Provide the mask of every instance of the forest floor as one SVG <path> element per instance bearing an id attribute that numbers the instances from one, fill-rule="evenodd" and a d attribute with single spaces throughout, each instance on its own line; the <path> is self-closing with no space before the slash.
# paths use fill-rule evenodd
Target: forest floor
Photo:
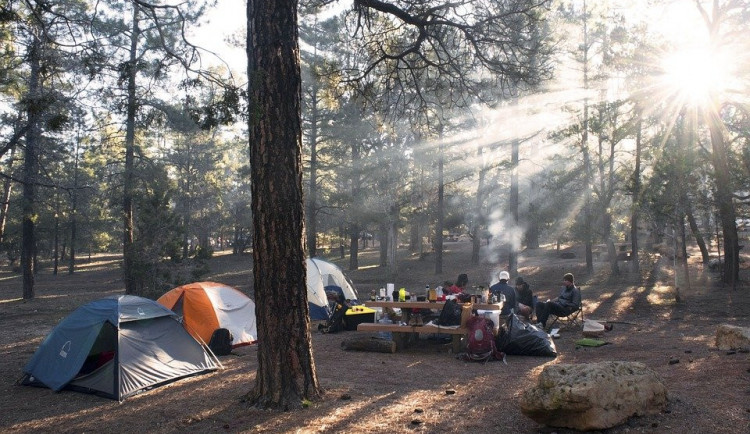
<path id="1" fill-rule="evenodd" d="M 603 337 L 610 344 L 596 348 L 575 346 L 582 335 L 580 330 L 563 330 L 555 341 L 558 357 L 507 356 L 506 362 L 474 363 L 458 360 L 446 343 L 427 340 L 394 354 L 343 351 L 340 342 L 358 335 L 357 331 L 323 335 L 313 324 L 312 338 L 318 379 L 325 392 L 323 399 L 298 412 L 265 411 L 248 407 L 240 398 L 252 388 L 257 368 L 257 346 L 242 347 L 221 358 L 224 370 L 184 379 L 126 399 L 122 403 L 92 395 L 17 385 L 23 368 L 46 335 L 63 318 L 83 303 L 113 294 L 124 294 L 118 257 L 98 256 L 81 264 L 76 274 L 54 274 L 43 268 L 36 277 L 34 300 L 22 301 L 21 278 L 0 266 L 0 432 L 76 432 L 168 433 L 187 432 L 332 432 L 413 433 L 474 432 L 567 433 L 572 431 L 541 426 L 520 413 L 519 395 L 534 383 L 544 365 L 618 360 L 641 361 L 660 375 L 670 391 L 668 409 L 652 416 L 634 417 L 605 433 L 647 432 L 652 433 L 750 433 L 750 353 L 718 350 L 714 344 L 716 328 L 723 323 L 750 327 L 750 270 L 742 269 L 742 284 L 736 289 L 721 287 L 717 275 L 703 271 L 699 262 L 691 265 L 691 285 L 680 284 L 680 302 L 675 301 L 672 261 L 649 255 L 642 260 L 642 276 L 629 272 L 625 261 L 621 276 L 610 276 L 608 263 L 595 262 L 595 272 L 587 275 L 581 249 L 573 249 L 576 258 L 562 259 L 553 247 L 526 251 L 519 260 L 519 270 L 542 300 L 557 295 L 563 273 L 573 271 L 583 292 L 586 317 L 614 323 L 614 329 Z M 486 284 L 499 269 L 495 263 L 470 264 L 470 242 L 454 242 L 445 244 L 443 274 L 435 275 L 434 254 L 422 259 L 401 251 L 397 287 L 418 290 L 467 272 L 471 284 Z M 210 262 L 211 274 L 203 279 L 228 283 L 252 295 L 251 256 L 216 255 Z M 360 270 L 347 272 L 363 299 L 385 283 L 376 250 L 366 249 L 360 256 Z M 330 258 L 346 271 L 349 259 Z"/>

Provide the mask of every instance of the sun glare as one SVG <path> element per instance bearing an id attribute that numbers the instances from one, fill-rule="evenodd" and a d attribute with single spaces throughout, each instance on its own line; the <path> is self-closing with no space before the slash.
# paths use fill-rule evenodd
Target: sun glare
<path id="1" fill-rule="evenodd" d="M 672 91 L 684 104 L 703 106 L 709 103 L 712 96 L 722 92 L 727 83 L 727 63 L 723 56 L 707 48 L 692 48 L 679 51 L 665 57 L 662 63 L 664 74 L 664 86 Z"/>

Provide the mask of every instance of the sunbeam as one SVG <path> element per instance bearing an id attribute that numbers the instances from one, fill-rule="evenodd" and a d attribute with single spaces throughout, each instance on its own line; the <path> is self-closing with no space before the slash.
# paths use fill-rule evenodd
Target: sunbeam
<path id="1" fill-rule="evenodd" d="M 676 100 L 681 103 L 692 106 L 705 106 L 711 102 L 712 96 L 721 94 L 726 84 L 730 82 L 730 63 L 725 53 L 714 50 L 707 46 L 701 47 L 692 47 L 674 52 L 665 58 L 662 63 L 664 74 L 662 78 L 664 87 L 675 94 Z"/>

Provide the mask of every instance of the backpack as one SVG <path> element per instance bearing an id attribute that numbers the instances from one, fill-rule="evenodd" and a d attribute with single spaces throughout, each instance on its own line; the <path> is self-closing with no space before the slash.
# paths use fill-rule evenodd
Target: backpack
<path id="1" fill-rule="evenodd" d="M 344 303 L 344 304 L 337 303 L 332 314 L 331 315 L 325 326 L 321 329 L 323 333 L 335 333 L 344 330 L 344 317 L 349 308 L 348 304 Z"/>
<path id="2" fill-rule="evenodd" d="M 466 351 L 463 356 L 463 360 L 485 362 L 493 359 L 498 356 L 495 345 L 494 324 L 492 320 L 481 316 L 473 316 L 467 322 L 467 327 L 469 330 Z"/>
<path id="3" fill-rule="evenodd" d="M 461 319 L 462 307 L 455 300 L 451 299 L 446 301 L 438 319 L 436 324 L 443 326 L 455 326 L 461 324 Z"/>
<path id="4" fill-rule="evenodd" d="M 211 350 L 215 355 L 220 356 L 227 355 L 231 353 L 233 336 L 229 330 L 225 328 L 218 328 L 213 332 L 208 345 Z"/>

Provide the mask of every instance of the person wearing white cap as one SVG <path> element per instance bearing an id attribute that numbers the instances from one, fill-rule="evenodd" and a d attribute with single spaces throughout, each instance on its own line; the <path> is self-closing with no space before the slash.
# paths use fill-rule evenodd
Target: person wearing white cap
<path id="1" fill-rule="evenodd" d="M 504 296 L 505 300 L 503 307 L 499 315 L 509 315 L 511 311 L 518 312 L 517 299 L 516 290 L 507 283 L 510 278 L 508 271 L 501 271 L 498 275 L 499 282 L 490 287 L 490 292 L 501 299 L 501 295 Z"/>

